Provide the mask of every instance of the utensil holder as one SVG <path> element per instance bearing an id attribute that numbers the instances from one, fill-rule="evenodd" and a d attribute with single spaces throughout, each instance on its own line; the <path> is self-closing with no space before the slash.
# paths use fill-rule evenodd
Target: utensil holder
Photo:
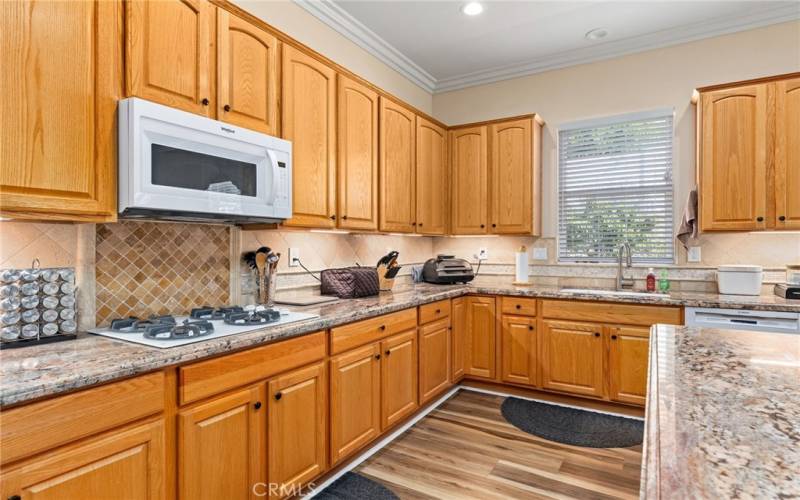
<path id="1" fill-rule="evenodd" d="M 269 271 L 259 275 L 259 284 L 258 288 L 259 298 L 258 303 L 268 307 L 273 307 L 275 302 L 277 278 L 277 274 L 274 268 L 271 272 Z"/>

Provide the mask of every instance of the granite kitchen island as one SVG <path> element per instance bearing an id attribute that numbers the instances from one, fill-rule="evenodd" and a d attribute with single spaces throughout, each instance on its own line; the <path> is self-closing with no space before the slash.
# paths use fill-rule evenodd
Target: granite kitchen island
<path id="1" fill-rule="evenodd" d="M 651 499 L 722 498 L 800 498 L 800 335 L 656 325 L 652 328 L 641 498 Z"/>

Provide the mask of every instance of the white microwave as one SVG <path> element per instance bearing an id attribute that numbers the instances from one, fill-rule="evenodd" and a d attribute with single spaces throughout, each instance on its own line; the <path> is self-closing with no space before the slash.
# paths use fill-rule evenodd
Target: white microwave
<path id="1" fill-rule="evenodd" d="M 119 212 L 121 218 L 136 218 L 230 222 L 275 222 L 292 217 L 292 155 L 291 142 L 138 98 L 127 98 L 119 102 Z"/>

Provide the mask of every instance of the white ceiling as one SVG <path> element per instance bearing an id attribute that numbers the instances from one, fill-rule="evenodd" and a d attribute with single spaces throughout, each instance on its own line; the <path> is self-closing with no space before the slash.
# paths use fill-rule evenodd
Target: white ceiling
<path id="1" fill-rule="evenodd" d="M 464 1 L 358 0 L 293 0 L 298 4 L 430 92 L 456 89 L 689 41 L 800 18 L 800 1 L 658 0 L 621 1 L 611 0 L 576 1 L 530 0 L 522 1 L 484 0 L 484 13 L 470 18 L 460 12 Z M 599 41 L 586 40 L 584 34 L 595 28 L 605 28 L 610 34 Z"/>

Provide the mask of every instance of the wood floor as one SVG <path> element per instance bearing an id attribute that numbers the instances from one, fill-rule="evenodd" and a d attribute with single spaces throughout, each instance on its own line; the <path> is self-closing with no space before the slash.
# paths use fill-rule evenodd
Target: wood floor
<path id="1" fill-rule="evenodd" d="M 606 449 L 583 448 L 556 443 L 523 432 L 506 422 L 500 413 L 501 397 L 462 390 L 372 457 L 353 470 L 381 483 L 392 490 L 402 499 L 517 499 L 562 498 L 599 499 L 616 498 L 638 498 L 641 457 L 641 447 Z"/>

